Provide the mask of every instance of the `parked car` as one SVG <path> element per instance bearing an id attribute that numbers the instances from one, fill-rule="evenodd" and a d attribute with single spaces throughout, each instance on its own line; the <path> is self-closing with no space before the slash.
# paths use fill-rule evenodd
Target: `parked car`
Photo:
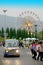
<path id="1" fill-rule="evenodd" d="M 13 56 L 11 55 L 15 56 L 19 56 L 20 58 L 20 52 L 19 45 L 19 41 L 15 39 L 7 39 L 6 41 L 5 39 L 4 48 L 5 48 L 4 57 L 9 56 Z"/>

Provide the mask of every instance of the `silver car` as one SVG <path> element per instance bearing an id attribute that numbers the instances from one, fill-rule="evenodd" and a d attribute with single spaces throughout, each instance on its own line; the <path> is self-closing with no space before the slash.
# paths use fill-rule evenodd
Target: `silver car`
<path id="1" fill-rule="evenodd" d="M 5 57 L 10 55 L 11 57 L 12 55 L 16 56 L 20 56 L 20 52 L 19 45 L 19 41 L 15 39 L 9 39 L 5 40 L 5 42 L 4 49 L 5 47 L 4 57 Z"/>

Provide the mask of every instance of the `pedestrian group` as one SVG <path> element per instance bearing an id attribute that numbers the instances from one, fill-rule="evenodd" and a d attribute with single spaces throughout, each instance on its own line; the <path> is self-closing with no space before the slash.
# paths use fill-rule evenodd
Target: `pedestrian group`
<path id="1" fill-rule="evenodd" d="M 30 45 L 31 53 L 32 53 L 32 57 L 33 59 L 42 61 L 43 59 L 43 41 L 39 41 L 37 44 L 34 40 Z"/>

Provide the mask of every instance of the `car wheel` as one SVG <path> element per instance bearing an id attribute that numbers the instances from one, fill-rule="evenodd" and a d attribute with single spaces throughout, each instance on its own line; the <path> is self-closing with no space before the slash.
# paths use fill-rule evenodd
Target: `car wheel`
<path id="1" fill-rule="evenodd" d="M 7 57 L 6 53 L 5 55 L 4 53 L 4 57 Z"/>
<path id="2" fill-rule="evenodd" d="M 16 55 L 16 57 L 20 57 L 20 55 Z"/>
<path id="3" fill-rule="evenodd" d="M 6 57 L 6 55 L 3 56 Z"/>

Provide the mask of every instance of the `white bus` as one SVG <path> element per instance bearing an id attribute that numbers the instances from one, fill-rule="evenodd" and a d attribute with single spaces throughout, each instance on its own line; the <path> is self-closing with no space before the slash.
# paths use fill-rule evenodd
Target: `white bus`
<path id="1" fill-rule="evenodd" d="M 29 47 L 29 43 L 30 44 L 34 41 L 39 40 L 35 38 L 25 38 L 24 37 L 23 42 L 26 47 Z"/>

